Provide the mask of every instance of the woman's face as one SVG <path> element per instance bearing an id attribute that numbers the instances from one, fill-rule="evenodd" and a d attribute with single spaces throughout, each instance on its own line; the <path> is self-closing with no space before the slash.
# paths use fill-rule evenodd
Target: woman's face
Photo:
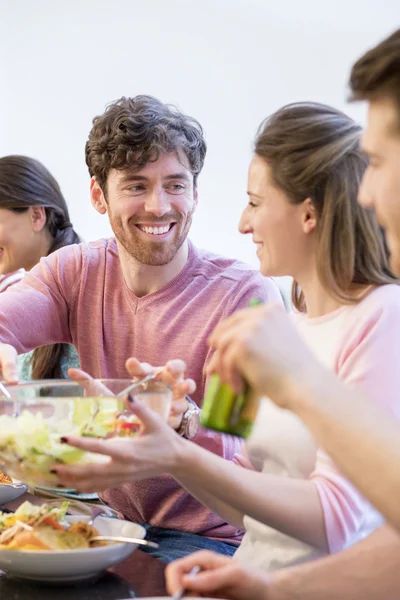
<path id="1" fill-rule="evenodd" d="M 41 256 L 46 255 L 46 246 L 44 238 L 46 232 L 44 231 L 46 219 L 45 213 L 42 207 L 31 207 L 27 211 L 21 212 L 16 212 L 8 209 L 0 208 L 0 274 L 6 274 L 17 270 L 21 268 L 30 269 L 40 260 Z"/>
<path id="2" fill-rule="evenodd" d="M 249 167 L 248 184 L 249 202 L 242 214 L 239 225 L 240 233 L 251 233 L 257 248 L 257 255 L 260 261 L 260 269 L 262 274 L 266 276 L 291 276 L 298 280 L 304 270 L 309 268 L 315 262 L 314 236 L 310 235 L 316 224 L 314 209 L 309 198 L 299 205 L 291 203 L 284 191 L 278 188 L 273 181 L 270 167 L 266 161 L 255 154 Z"/>

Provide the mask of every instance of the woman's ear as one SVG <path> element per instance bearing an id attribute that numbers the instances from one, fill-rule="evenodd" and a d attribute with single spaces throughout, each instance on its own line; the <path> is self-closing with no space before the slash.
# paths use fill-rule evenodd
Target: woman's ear
<path id="1" fill-rule="evenodd" d="M 317 216 L 314 204 L 310 198 L 308 198 L 303 202 L 302 207 L 303 207 L 302 214 L 303 229 L 304 233 L 308 234 L 312 232 L 316 228 L 317 224 Z"/>
<path id="2" fill-rule="evenodd" d="M 45 207 L 37 205 L 38 206 L 32 206 L 28 208 L 30 218 L 32 225 L 32 230 L 36 233 L 41 232 L 46 225 L 47 217 Z"/>

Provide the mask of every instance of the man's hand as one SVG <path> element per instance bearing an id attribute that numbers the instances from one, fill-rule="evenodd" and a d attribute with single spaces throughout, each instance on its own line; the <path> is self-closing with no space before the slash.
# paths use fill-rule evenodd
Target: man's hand
<path id="1" fill-rule="evenodd" d="M 18 381 L 17 353 L 16 349 L 12 345 L 0 343 L 0 373 L 6 383 L 17 383 Z"/>
<path id="2" fill-rule="evenodd" d="M 109 390 L 106 386 L 90 376 L 89 374 L 82 370 L 78 368 L 68 368 L 68 374 L 70 378 L 78 383 L 84 390 L 86 396 L 107 396 L 111 397 L 115 395 L 112 391 Z"/>
<path id="3" fill-rule="evenodd" d="M 190 404 L 186 399 L 186 395 L 192 395 L 196 389 L 196 385 L 193 379 L 184 379 L 184 375 L 186 366 L 184 361 L 177 359 L 168 361 L 164 367 L 154 367 L 146 363 L 140 363 L 136 358 L 129 358 L 126 363 L 127 370 L 134 379 L 139 379 L 152 372 L 157 373 L 156 380 L 166 382 L 172 387 L 173 397 L 168 424 L 177 431 L 180 427 L 184 413 L 189 409 Z"/>
<path id="4" fill-rule="evenodd" d="M 183 587 L 189 592 L 196 596 L 201 595 L 229 600 L 268 600 L 268 588 L 269 576 L 261 571 L 245 568 L 233 559 L 208 551 L 200 551 L 169 564 L 166 569 L 166 580 L 168 592 L 173 594 Z M 200 566 L 200 572 L 194 576 L 188 575 L 194 566 Z"/>

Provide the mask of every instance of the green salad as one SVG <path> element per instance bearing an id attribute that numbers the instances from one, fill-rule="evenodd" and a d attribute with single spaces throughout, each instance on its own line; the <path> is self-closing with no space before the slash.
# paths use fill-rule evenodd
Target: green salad
<path id="1" fill-rule="evenodd" d="M 3 462 L 10 474 L 28 482 L 41 483 L 40 474 L 45 474 L 47 480 L 55 478 L 49 476 L 49 471 L 56 462 L 71 465 L 104 461 L 105 457 L 78 449 L 60 442 L 60 438 L 68 435 L 98 437 L 110 437 L 114 435 L 135 435 L 140 425 L 134 415 L 122 410 L 123 406 L 119 400 L 102 398 L 98 401 L 92 398 L 79 398 L 73 404 L 73 409 L 68 419 L 45 418 L 42 411 L 34 412 L 25 409 L 17 416 L 0 415 L 0 463 Z"/>

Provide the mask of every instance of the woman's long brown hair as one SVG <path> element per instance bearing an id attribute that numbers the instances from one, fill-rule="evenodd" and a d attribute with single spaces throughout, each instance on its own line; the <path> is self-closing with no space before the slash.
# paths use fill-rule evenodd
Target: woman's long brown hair
<path id="1" fill-rule="evenodd" d="M 45 206 L 46 218 L 46 226 L 52 238 L 52 243 L 48 253 L 49 254 L 65 246 L 80 242 L 80 238 L 74 230 L 70 221 L 68 207 L 57 182 L 51 174 L 39 161 L 25 156 L 13 155 L 0 158 L 0 208 L 20 212 L 24 212 L 32 206 Z M 32 379 L 39 379 L 58 378 L 62 377 L 61 362 L 68 348 L 68 344 L 55 344 L 35 349 L 32 355 Z"/>
<path id="2" fill-rule="evenodd" d="M 358 301 L 350 291 L 357 285 L 381 285 L 399 282 L 393 276 L 389 268 L 388 251 L 382 231 L 373 212 L 360 206 L 357 200 L 360 183 L 367 165 L 367 160 L 360 148 L 361 127 L 339 110 L 317 103 L 295 103 L 284 107 L 262 122 L 255 141 L 255 152 L 269 163 L 276 185 L 285 192 L 292 203 L 299 204 L 310 197 L 317 213 L 317 232 L 318 238 L 317 261 L 318 275 L 326 290 L 341 302 L 350 304 Z M 299 311 L 306 311 L 304 296 L 298 284 L 294 282 L 292 290 L 292 302 Z"/>

